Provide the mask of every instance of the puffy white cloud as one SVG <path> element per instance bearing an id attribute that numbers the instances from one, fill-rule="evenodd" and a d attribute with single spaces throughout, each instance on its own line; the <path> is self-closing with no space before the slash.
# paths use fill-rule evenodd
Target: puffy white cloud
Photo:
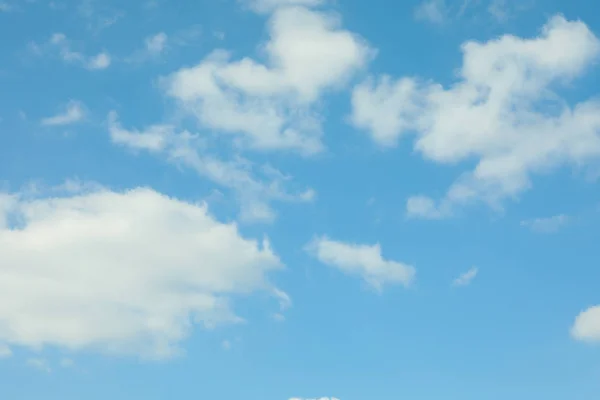
<path id="1" fill-rule="evenodd" d="M 270 16 L 268 24 L 270 39 L 261 46 L 267 61 L 264 65 L 250 58 L 231 60 L 230 54 L 223 50 L 216 50 L 199 64 L 190 68 L 184 68 L 163 79 L 163 84 L 168 95 L 177 100 L 184 110 L 196 117 L 200 127 L 235 136 L 238 145 L 263 150 L 291 150 L 306 154 L 322 151 L 320 117 L 316 111 L 315 105 L 324 91 L 339 88 L 359 69 L 365 65 L 372 52 L 361 38 L 341 28 L 339 18 L 334 14 L 314 11 L 303 7 L 284 7 L 278 9 Z"/>
<path id="2" fill-rule="evenodd" d="M 85 116 L 85 108 L 81 102 L 74 100 L 68 102 L 65 108 L 64 112 L 58 114 L 54 116 L 42 119 L 41 124 L 45 126 L 60 126 L 72 124 L 81 121 Z"/>
<path id="3" fill-rule="evenodd" d="M 179 343 L 188 336 L 196 323 L 209 327 L 241 321 L 230 306 L 232 298 L 265 290 L 280 298 L 267 278 L 269 273 L 283 267 L 266 238 L 262 243 L 242 237 L 234 224 L 223 224 L 213 218 L 204 206 L 170 198 L 145 187 L 122 192 L 103 189 L 50 197 L 30 197 L 19 193 L 0 196 L 0 343 L 37 349 L 43 346 L 154 358 L 170 357 L 179 351 Z"/>
<path id="4" fill-rule="evenodd" d="M 366 283 L 376 290 L 381 291 L 384 285 L 400 284 L 407 286 L 412 282 L 416 273 L 414 267 L 397 261 L 387 260 L 382 257 L 380 244 L 368 245 L 341 242 L 332 240 L 326 237 L 318 237 L 307 245 L 307 251 L 324 264 L 337 268 L 345 273 L 362 277 Z"/>
<path id="5" fill-rule="evenodd" d="M 568 215 L 561 214 L 550 217 L 543 218 L 539 218 L 528 220 L 521 221 L 521 225 L 530 228 L 532 231 L 540 233 L 555 233 L 562 227 L 569 222 L 570 219 Z"/>
<path id="6" fill-rule="evenodd" d="M 478 268 L 474 267 L 462 274 L 453 281 L 453 286 L 468 286 L 474 280 L 478 273 Z"/>
<path id="7" fill-rule="evenodd" d="M 290 193 L 285 187 L 290 177 L 267 165 L 260 169 L 261 175 L 257 176 L 252 172 L 253 166 L 249 161 L 239 157 L 230 161 L 224 161 L 208 153 L 205 148 L 205 144 L 198 136 L 185 131 L 177 132 L 173 125 L 152 125 L 142 131 L 134 130 L 127 130 L 122 127 L 115 112 L 110 112 L 108 119 L 109 130 L 112 142 L 136 150 L 144 150 L 163 156 L 172 162 L 195 170 L 198 174 L 211 180 L 219 185 L 231 189 L 237 197 L 241 204 L 240 218 L 247 222 L 267 222 L 273 220 L 276 214 L 270 205 L 271 201 L 302 202 L 309 202 L 313 200 L 315 195 L 311 188 L 298 193 Z"/>
<path id="8" fill-rule="evenodd" d="M 552 90 L 560 85 L 568 83 L 583 73 L 600 56 L 600 41 L 583 22 L 566 20 L 563 16 L 554 16 L 546 23 L 538 37 L 526 39 L 508 35 L 482 43 L 469 41 L 462 45 L 463 61 L 459 81 L 447 88 L 437 84 L 406 77 L 395 80 L 387 76 L 368 80 L 355 87 L 352 99 L 353 108 L 352 121 L 356 127 L 367 130 L 376 142 L 383 146 L 393 146 L 401 135 L 410 132 L 416 133 L 415 149 L 427 159 L 437 163 L 451 165 L 467 160 L 478 160 L 475 169 L 464 174 L 449 188 L 445 197 L 438 202 L 423 196 L 417 196 L 416 216 L 438 217 L 450 215 L 455 207 L 481 199 L 494 207 L 500 207 L 503 199 L 516 196 L 530 186 L 530 174 L 544 173 L 565 165 L 581 166 L 600 157 L 600 102 L 593 100 L 582 101 L 571 107 Z"/>
<path id="9" fill-rule="evenodd" d="M 591 307 L 579 314 L 576 318 L 571 330 L 572 337 L 579 341 L 600 343 L 600 305 Z"/>

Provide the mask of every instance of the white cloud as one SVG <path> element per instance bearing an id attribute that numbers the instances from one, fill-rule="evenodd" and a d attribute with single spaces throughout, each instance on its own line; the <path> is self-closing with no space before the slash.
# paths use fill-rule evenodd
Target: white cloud
<path id="1" fill-rule="evenodd" d="M 102 70 L 108 68 L 111 63 L 111 57 L 107 52 L 103 51 L 94 56 L 87 56 L 84 54 L 71 49 L 70 41 L 68 39 L 63 33 L 54 33 L 49 40 L 49 45 L 53 48 L 58 49 L 61 59 L 68 63 L 78 64 L 90 70 Z M 34 43 L 32 45 L 38 54 L 42 52 L 41 47 Z"/>
<path id="2" fill-rule="evenodd" d="M 40 358 L 28 358 L 26 362 L 29 367 L 48 373 L 50 373 L 51 369 L 47 361 L 47 360 Z"/>
<path id="3" fill-rule="evenodd" d="M 223 349 L 226 350 L 230 350 L 232 346 L 231 342 L 228 340 L 223 340 L 221 344 Z"/>
<path id="4" fill-rule="evenodd" d="M 269 282 L 268 274 L 283 267 L 266 239 L 261 243 L 242 237 L 235 224 L 223 224 L 214 219 L 203 205 L 192 204 L 171 198 L 144 187 L 123 192 L 117 192 L 106 189 L 62 196 L 55 193 L 52 198 L 30 197 L 17 193 L 0 196 L 0 330 L 0 343 L 37 349 L 46 346 L 152 358 L 168 357 L 180 352 L 179 343 L 189 336 L 194 325 L 201 324 L 207 327 L 241 321 L 229 305 L 233 298 L 259 291 L 273 292 L 274 288 Z"/>
<path id="5" fill-rule="evenodd" d="M 275 213 L 269 203 L 273 201 L 300 202 L 311 202 L 314 198 L 314 192 L 311 188 L 299 193 L 291 193 L 284 188 L 289 178 L 273 168 L 261 168 L 262 177 L 257 177 L 252 172 L 253 166 L 249 161 L 239 157 L 230 161 L 224 161 L 208 153 L 205 148 L 205 144 L 198 136 L 185 131 L 177 133 L 175 127 L 168 125 L 153 125 L 142 131 L 124 129 L 120 124 L 116 112 L 110 112 L 108 119 L 109 130 L 113 143 L 125 146 L 135 150 L 146 150 L 165 157 L 171 162 L 185 166 L 194 170 L 200 175 L 209 179 L 221 186 L 231 189 L 237 197 L 241 204 L 240 218 L 244 221 L 249 222 L 272 221 L 275 217 Z"/>
<path id="6" fill-rule="evenodd" d="M 156 34 L 145 39 L 145 47 L 149 54 L 154 55 L 159 55 L 165 50 L 167 42 L 167 35 L 163 32 L 161 32 Z"/>
<path id="7" fill-rule="evenodd" d="M 600 343 L 600 304 L 599 306 L 590 307 L 590 308 L 580 313 L 576 318 L 571 330 L 571 334 L 574 339 L 586 342 L 595 343 Z"/>
<path id="8" fill-rule="evenodd" d="M 334 397 L 323 397 L 313 398 L 309 398 L 294 397 L 289 399 L 290 400 L 339 400 L 338 398 Z"/>
<path id="9" fill-rule="evenodd" d="M 102 52 L 97 55 L 89 58 L 87 64 L 87 68 L 91 70 L 101 70 L 109 67 L 111 63 L 111 58 L 109 54 L 105 52 Z"/>
<path id="10" fill-rule="evenodd" d="M 127 62 L 134 63 L 142 63 L 151 60 L 157 60 L 160 56 L 166 52 L 168 46 L 169 38 L 167 34 L 163 32 L 160 32 L 145 38 L 143 48 L 137 50 L 129 57 L 125 59 Z M 182 41 L 178 44 L 184 44 L 183 39 L 180 39 L 181 34 L 179 34 L 176 39 Z"/>
<path id="11" fill-rule="evenodd" d="M 429 22 L 438 24 L 443 23 L 446 19 L 448 11 L 446 5 L 445 0 L 425 0 L 416 7 L 414 13 L 416 19 L 420 20 L 424 20 Z"/>
<path id="12" fill-rule="evenodd" d="M 1 2 L 0 3 L 0 12 L 7 12 L 12 11 L 13 7 L 8 3 L 3 1 Z"/>
<path id="13" fill-rule="evenodd" d="M 279 313 L 274 313 L 272 316 L 273 319 L 278 322 L 282 322 L 285 321 L 285 316 L 283 314 Z"/>
<path id="14" fill-rule="evenodd" d="M 82 103 L 78 101 L 72 100 L 65 106 L 65 111 L 55 116 L 49 117 L 42 119 L 41 124 L 45 126 L 60 126 L 73 124 L 78 122 L 82 120 L 85 116 L 85 108 Z"/>
<path id="15" fill-rule="evenodd" d="M 75 366 L 75 363 L 73 359 L 67 358 L 62 358 L 60 361 L 60 366 L 63 368 L 71 368 Z"/>
<path id="16" fill-rule="evenodd" d="M 108 116 L 109 132 L 113 143 L 126 146 L 135 149 L 141 149 L 153 152 L 158 152 L 164 150 L 171 142 L 175 140 L 175 128 L 170 125 L 153 125 L 142 132 L 135 130 L 130 131 L 122 128 L 118 120 L 117 112 L 111 111 Z"/>
<path id="17" fill-rule="evenodd" d="M 426 196 L 412 196 L 407 200 L 406 209 L 408 217 L 412 218 L 435 219 L 440 219 L 446 217 L 449 213 L 449 209 L 442 209 L 436 205 L 434 200 Z"/>
<path id="18" fill-rule="evenodd" d="M 509 17 L 509 12 L 508 7 L 505 0 L 492 0 L 488 7 L 488 11 L 497 21 L 501 22 L 505 22 Z"/>
<path id="19" fill-rule="evenodd" d="M 529 220 L 521 221 L 521 225 L 530 228 L 532 231 L 540 233 L 553 233 L 557 232 L 560 228 L 569 222 L 570 219 L 567 215 L 561 214 L 550 217 L 544 218 L 540 218 Z"/>
<path id="20" fill-rule="evenodd" d="M 217 50 L 196 66 L 179 70 L 162 81 L 168 95 L 177 100 L 185 111 L 196 117 L 200 127 L 220 133 L 235 136 L 237 145 L 262 150 L 291 150 L 306 154 L 312 154 L 323 150 L 321 120 L 315 106 L 323 92 L 341 87 L 355 72 L 364 66 L 372 52 L 361 38 L 341 28 L 338 16 L 330 13 L 318 12 L 301 7 L 285 7 L 275 11 L 268 21 L 270 39 L 261 46 L 267 60 L 266 65 L 249 58 L 233 61 L 229 53 L 223 50 Z"/>
<path id="21" fill-rule="evenodd" d="M 111 5 L 107 2 L 91 0 L 80 0 L 77 10 L 81 17 L 85 19 L 87 29 L 91 30 L 94 34 L 98 34 L 103 30 L 112 26 L 126 15 L 123 11 L 113 9 Z"/>
<path id="22" fill-rule="evenodd" d="M 313 7 L 318 6 L 324 4 L 327 0 L 240 0 L 245 3 L 253 10 L 260 13 L 267 13 L 272 12 L 278 8 L 283 7 L 296 6 Z"/>
<path id="23" fill-rule="evenodd" d="M 4 344 L 0 344 L 0 359 L 12 357 L 12 353 L 11 348 Z"/>
<path id="24" fill-rule="evenodd" d="M 376 290 L 381 291 L 384 285 L 399 284 L 407 286 L 412 282 L 416 273 L 414 267 L 400 262 L 383 259 L 381 252 L 381 248 L 379 244 L 371 245 L 366 245 L 347 243 L 331 240 L 326 237 L 320 237 L 315 239 L 307 246 L 307 250 L 321 262 L 325 264 L 336 268 L 350 275 L 362 276 L 363 280 Z"/>
<path id="25" fill-rule="evenodd" d="M 478 273 L 478 268 L 474 267 L 462 274 L 453 281 L 453 286 L 467 286 L 472 283 L 473 279 L 474 280 Z"/>
<path id="26" fill-rule="evenodd" d="M 502 200 L 515 197 L 531 186 L 530 175 L 548 172 L 565 165 L 583 166 L 600 157 L 600 101 L 587 100 L 570 107 L 552 89 L 581 75 L 597 60 L 600 53 L 600 42 L 582 21 L 568 21 L 561 16 L 555 16 L 548 21 L 537 38 L 524 39 L 508 35 L 483 43 L 467 42 L 462 45 L 463 61 L 459 81 L 448 88 L 414 78 L 393 79 L 386 76 L 365 81 L 355 88 L 352 99 L 353 109 L 352 121 L 356 127 L 367 130 L 376 142 L 383 146 L 394 146 L 402 134 L 416 132 L 415 149 L 427 159 L 436 163 L 451 165 L 468 160 L 478 160 L 475 169 L 462 175 L 449 189 L 444 198 L 437 202 L 424 196 L 418 196 L 421 215 L 451 215 L 455 207 L 482 199 L 493 207 L 501 207 Z"/>

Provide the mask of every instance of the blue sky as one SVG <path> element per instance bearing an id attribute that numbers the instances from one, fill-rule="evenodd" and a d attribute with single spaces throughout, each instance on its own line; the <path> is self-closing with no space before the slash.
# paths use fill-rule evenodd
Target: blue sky
<path id="1" fill-rule="evenodd" d="M 600 271 L 598 265 L 600 146 L 600 10 L 590 1 L 439 0 L 398 2 L 341 0 L 98 1 L 1 0 L 0 5 L 0 269 L 0 398 L 22 400 L 211 398 L 359 400 L 364 399 L 595 399 L 600 391 Z"/>

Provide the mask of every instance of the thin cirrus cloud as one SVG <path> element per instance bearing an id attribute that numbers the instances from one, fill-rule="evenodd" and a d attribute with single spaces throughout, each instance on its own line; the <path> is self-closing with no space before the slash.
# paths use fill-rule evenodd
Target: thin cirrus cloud
<path id="1" fill-rule="evenodd" d="M 49 51 L 53 52 L 58 50 L 58 55 L 65 63 L 78 65 L 90 70 L 103 70 L 107 68 L 111 65 L 112 59 L 108 52 L 102 51 L 95 55 L 89 56 L 72 49 L 70 40 L 62 33 L 54 33 L 50 38 L 48 42 L 41 45 L 34 43 L 30 43 L 30 48 L 36 55 L 42 55 Z"/>
<path id="2" fill-rule="evenodd" d="M 270 274 L 284 267 L 266 239 L 260 242 L 242 237 L 235 224 L 222 224 L 210 215 L 205 205 L 194 204 L 168 197 L 150 189 L 140 188 L 122 192 L 91 186 L 83 187 L 45 197 L 35 197 L 22 193 L 0 193 L 0 289 L 4 301 L 0 303 L 0 343 L 4 346 L 16 346 L 34 349 L 49 346 L 71 351 L 84 350 L 116 355 L 126 355 L 152 359 L 172 357 L 182 351 L 180 344 L 196 325 L 207 327 L 241 322 L 242 318 L 233 311 L 232 298 L 265 291 L 281 302 L 289 305 L 289 298 L 269 282 Z"/>
<path id="3" fill-rule="evenodd" d="M 137 50 L 130 56 L 125 59 L 126 62 L 133 63 L 141 63 L 150 60 L 156 60 L 167 51 L 169 40 L 169 36 L 164 32 L 159 32 L 144 39 L 143 47 Z"/>
<path id="4" fill-rule="evenodd" d="M 530 7 L 531 3 L 527 2 L 510 0 L 494 0 L 484 1 L 464 0 L 460 2 L 448 2 L 445 0 L 425 0 L 415 6 L 413 14 L 416 20 L 439 25 L 451 21 L 462 19 L 470 11 L 474 11 L 479 18 L 485 12 L 497 22 L 502 23 L 506 21 L 518 12 Z"/>
<path id="5" fill-rule="evenodd" d="M 309 188 L 298 192 L 288 188 L 289 177 L 272 167 L 264 165 L 260 168 L 256 168 L 247 160 L 240 157 L 230 160 L 224 160 L 212 154 L 205 149 L 205 144 L 198 136 L 186 131 L 179 131 L 172 125 L 160 124 L 149 126 L 143 130 L 125 129 L 121 124 L 115 111 L 108 115 L 108 123 L 110 136 L 113 143 L 136 151 L 147 151 L 166 159 L 170 162 L 193 170 L 201 176 L 207 178 L 221 186 L 231 190 L 240 203 L 240 211 L 239 218 L 245 222 L 269 222 L 276 218 L 276 213 L 271 206 L 272 202 L 292 202 L 301 203 L 314 201 L 315 191 Z"/>
<path id="6" fill-rule="evenodd" d="M 456 287 L 462 287 L 467 286 L 471 284 L 478 274 L 479 271 L 477 267 L 473 267 L 453 280 L 452 285 Z"/>
<path id="7" fill-rule="evenodd" d="M 7 358 L 11 357 L 13 353 L 9 346 L 0 343 L 0 359 Z"/>
<path id="8" fill-rule="evenodd" d="M 324 264 L 338 269 L 348 275 L 360 277 L 373 289 L 380 291 L 387 285 L 399 285 L 408 286 L 413 282 L 416 272 L 414 267 L 401 262 L 383 259 L 381 246 L 377 244 L 371 245 L 348 243 L 333 240 L 323 236 L 314 238 L 306 247 L 307 252 Z"/>
<path id="9" fill-rule="evenodd" d="M 296 6 L 315 7 L 324 4 L 329 0 L 238 0 L 256 12 L 261 13 L 266 13 L 271 12 L 276 9 L 280 7 L 292 6 Z"/>
<path id="10" fill-rule="evenodd" d="M 414 11 L 414 17 L 419 20 L 430 22 L 436 24 L 441 24 L 447 19 L 448 15 L 448 11 L 447 6 L 444 0 L 427 0 L 417 5 Z"/>
<path id="11" fill-rule="evenodd" d="M 46 126 L 61 126 L 73 124 L 82 121 L 85 117 L 85 108 L 81 102 L 73 100 L 68 102 L 63 112 L 53 116 L 44 118 L 41 121 L 41 125 Z"/>
<path id="12" fill-rule="evenodd" d="M 550 217 L 539 218 L 521 221 L 521 226 L 527 227 L 534 232 L 539 233 L 556 233 L 572 219 L 565 214 L 561 214 Z"/>
<path id="13" fill-rule="evenodd" d="M 421 218 L 442 218 L 451 216 L 458 207 L 481 200 L 494 208 L 501 208 L 503 200 L 517 196 L 532 185 L 529 176 L 569 165 L 585 166 L 600 158 L 600 102 L 592 99 L 569 106 L 552 90 L 555 86 L 567 83 L 582 75 L 600 56 L 600 41 L 583 22 L 567 20 L 559 15 L 549 19 L 537 37 L 525 39 L 508 35 L 482 43 L 472 41 L 462 44 L 463 58 L 459 81 L 447 89 L 441 85 L 410 77 L 395 79 L 389 76 L 373 77 L 355 87 L 352 98 L 353 110 L 351 117 L 354 126 L 367 131 L 374 141 L 384 147 L 393 147 L 401 137 L 411 132 L 416 132 L 415 148 L 425 159 L 443 165 L 451 165 L 469 159 L 478 159 L 476 167 L 460 176 L 439 201 L 420 194 L 407 200 L 407 215 Z M 565 49 L 556 53 L 555 48 Z"/>
<path id="14" fill-rule="evenodd" d="M 52 370 L 47 360 L 43 358 L 30 358 L 26 360 L 27 367 L 28 366 L 43 372 L 50 373 Z"/>
<path id="15" fill-rule="evenodd" d="M 334 397 L 323 397 L 307 398 L 297 397 L 293 397 L 288 400 L 339 400 L 338 398 Z"/>

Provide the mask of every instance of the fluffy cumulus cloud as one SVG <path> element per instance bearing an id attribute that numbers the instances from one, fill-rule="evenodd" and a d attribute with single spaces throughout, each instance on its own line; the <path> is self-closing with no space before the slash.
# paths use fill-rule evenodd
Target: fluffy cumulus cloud
<path id="1" fill-rule="evenodd" d="M 394 146 L 402 135 L 410 132 L 416 134 L 415 149 L 428 160 L 441 164 L 451 165 L 468 160 L 477 160 L 475 168 L 459 177 L 443 198 L 437 201 L 421 195 L 407 201 L 408 213 L 420 217 L 439 218 L 451 215 L 457 206 L 482 200 L 494 207 L 500 207 L 503 199 L 516 196 L 529 187 L 531 174 L 548 172 L 555 168 L 566 165 L 583 166 L 600 157 L 600 101 L 586 100 L 570 106 L 554 91 L 558 86 L 567 84 L 584 73 L 600 56 L 600 41 L 583 22 L 566 20 L 563 16 L 554 16 L 546 23 L 536 38 L 521 38 L 508 35 L 483 43 L 470 41 L 463 44 L 463 63 L 460 71 L 460 80 L 449 87 L 410 77 L 396 79 L 386 76 L 369 79 L 356 87 L 352 95 L 353 125 L 368 132 L 380 146 Z"/>
<path id="2" fill-rule="evenodd" d="M 323 93 L 340 87 L 358 70 L 364 66 L 372 52 L 362 39 L 354 34 L 341 28 L 338 16 L 296 5 L 277 7 L 268 19 L 269 40 L 261 46 L 266 62 L 262 63 L 250 58 L 234 60 L 226 50 L 216 50 L 196 66 L 179 70 L 167 77 L 162 82 L 167 94 L 178 102 L 185 111 L 196 117 L 200 127 L 235 137 L 235 142 L 242 147 L 260 150 L 288 150 L 310 155 L 323 150 L 321 120 L 318 113 L 317 104 Z M 262 1 L 267 4 L 283 2 Z"/>
<path id="3" fill-rule="evenodd" d="M 85 109 L 84 105 L 80 102 L 75 100 L 71 100 L 65 107 L 64 111 L 56 115 L 42 119 L 41 124 L 45 126 L 60 126 L 73 124 L 78 122 L 82 120 L 85 116 Z"/>
<path id="4" fill-rule="evenodd" d="M 251 162 L 240 157 L 229 161 L 225 161 L 205 151 L 205 144 L 198 136 L 186 131 L 179 132 L 173 125 L 152 125 L 141 131 L 133 129 L 127 130 L 121 125 L 115 112 L 111 112 L 108 117 L 109 132 L 113 143 L 138 151 L 143 150 L 164 157 L 173 163 L 187 167 L 195 171 L 200 175 L 211 180 L 221 186 L 230 189 L 239 201 L 241 206 L 240 217 L 244 222 L 267 222 L 273 220 L 276 214 L 270 203 L 274 201 L 297 202 L 311 202 L 315 195 L 313 189 L 307 189 L 297 192 L 290 191 L 286 187 L 290 178 L 268 164 L 258 168 L 259 174 L 253 173 L 254 166 Z"/>
<path id="5" fill-rule="evenodd" d="M 155 358 L 168 357 L 178 353 L 180 341 L 186 338 L 195 324 L 211 327 L 241 321 L 230 306 L 234 297 L 248 295 L 256 291 L 267 291 L 280 299 L 282 292 L 275 289 L 268 280 L 268 273 L 282 268 L 282 264 L 265 239 L 261 242 L 242 237 L 234 224 L 223 224 L 213 218 L 205 206 L 181 201 L 144 188 L 120 192 L 90 187 L 75 193 L 54 192 L 53 197 L 33 197 L 19 193 L 1 194 L 0 200 L 0 354 L 10 354 L 9 346 L 21 346 L 36 349 L 44 346 Z"/>
<path id="6" fill-rule="evenodd" d="M 307 251 L 323 263 L 336 268 L 347 274 L 362 277 L 367 284 L 379 291 L 386 285 L 400 284 L 406 286 L 412 282 L 416 273 L 414 267 L 400 262 L 383 259 L 380 244 L 368 245 L 348 243 L 332 240 L 326 237 L 318 237 L 306 246 Z"/>
<path id="7" fill-rule="evenodd" d="M 600 343 L 600 304 L 599 306 L 590 307 L 590 308 L 580 313 L 576 318 L 571 330 L 571 336 L 577 340 L 592 343 Z"/>

